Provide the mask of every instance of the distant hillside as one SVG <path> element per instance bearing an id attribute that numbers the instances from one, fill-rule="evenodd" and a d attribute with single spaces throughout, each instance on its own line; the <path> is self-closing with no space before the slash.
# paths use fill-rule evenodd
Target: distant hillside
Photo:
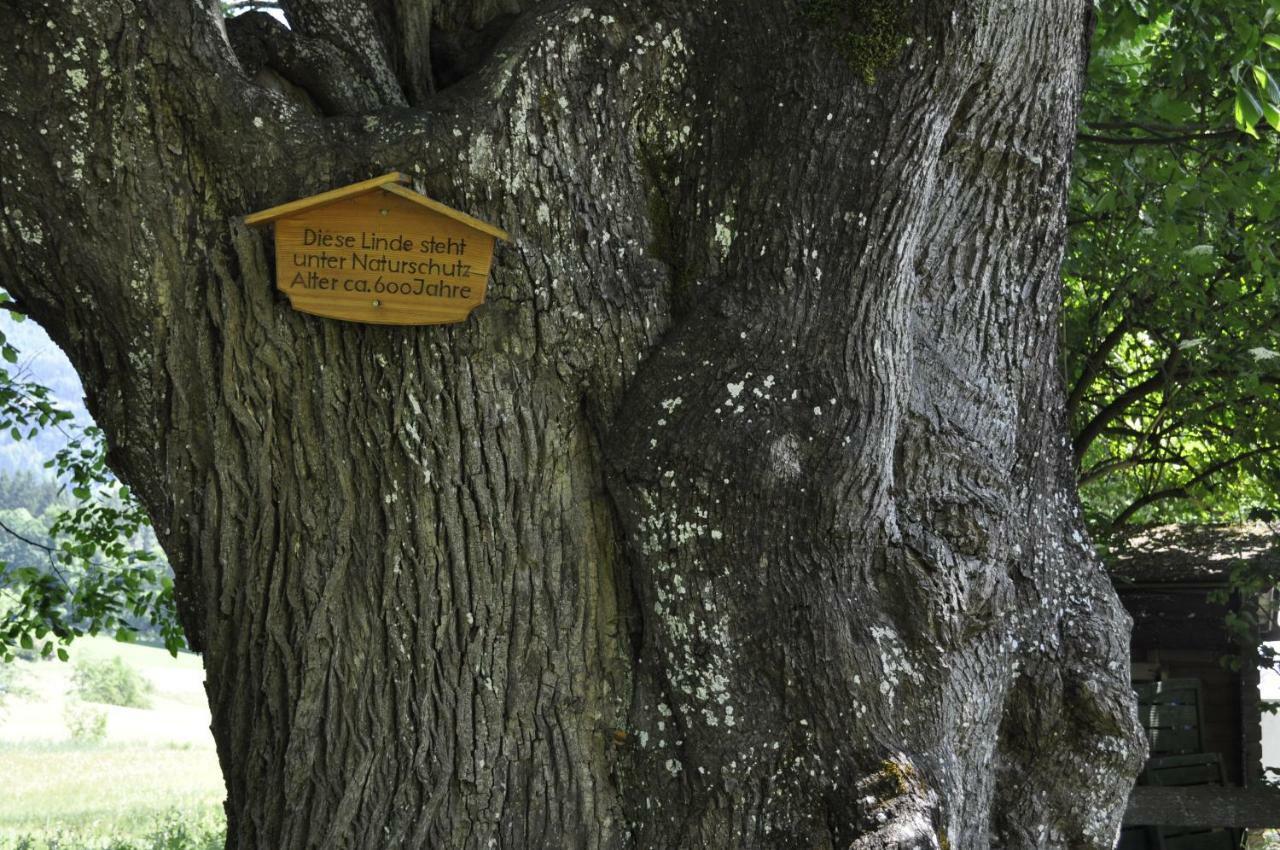
<path id="1" fill-rule="evenodd" d="M 19 362 L 7 367 L 49 387 L 60 405 L 72 413 L 83 426 L 92 422 L 84 406 L 81 382 L 64 354 L 34 321 L 15 322 L 6 311 L 0 311 L 0 329 L 20 353 Z M 7 432 L 0 433 L 0 472 L 11 473 L 27 470 L 43 475 L 47 473 L 43 466 L 67 441 L 57 429 L 49 429 L 32 440 L 14 441 Z"/>

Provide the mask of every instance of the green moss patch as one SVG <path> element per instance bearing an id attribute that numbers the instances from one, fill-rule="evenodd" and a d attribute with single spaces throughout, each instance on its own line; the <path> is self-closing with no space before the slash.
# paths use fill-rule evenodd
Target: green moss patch
<path id="1" fill-rule="evenodd" d="M 877 72 L 897 60 L 907 42 L 912 4 L 895 0 L 807 0 L 806 15 L 814 28 L 823 31 L 853 68 L 869 84 L 875 82 Z"/>

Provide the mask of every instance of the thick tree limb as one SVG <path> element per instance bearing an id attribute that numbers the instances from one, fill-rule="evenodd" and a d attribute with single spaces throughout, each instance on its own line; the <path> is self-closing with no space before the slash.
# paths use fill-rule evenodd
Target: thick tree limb
<path id="1" fill-rule="evenodd" d="M 379 105 L 390 107 L 407 105 L 407 99 L 394 70 L 394 63 L 382 32 L 369 5 L 363 0 L 281 0 L 281 4 L 293 28 L 301 35 L 331 46 L 339 63 L 358 75 L 350 82 L 353 89 L 376 93 Z M 335 83 L 337 74 L 328 75 Z M 318 68 L 313 73 L 322 73 Z"/>
<path id="2" fill-rule="evenodd" d="M 328 115 L 356 114 L 375 110 L 382 105 L 382 94 L 357 71 L 343 53 L 335 51 L 327 42 L 299 34 L 286 28 L 270 15 L 260 12 L 249 12 L 230 19 L 227 23 L 228 35 L 232 46 L 250 78 L 257 80 L 268 69 L 277 73 L 304 92 Z"/>

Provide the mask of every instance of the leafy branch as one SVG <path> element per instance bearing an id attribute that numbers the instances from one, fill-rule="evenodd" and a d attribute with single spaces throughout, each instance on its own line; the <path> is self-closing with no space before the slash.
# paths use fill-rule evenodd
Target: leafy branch
<path id="1" fill-rule="evenodd" d="M 56 429 L 69 441 L 46 464 L 73 502 L 58 511 L 41 538 L 0 519 L 0 532 L 25 545 L 34 557 L 20 561 L 0 560 L 0 658 L 11 661 L 19 650 L 38 650 L 45 656 L 69 657 L 65 645 L 85 634 L 111 633 L 121 640 L 131 639 L 141 627 L 155 628 L 172 654 L 185 645 L 175 612 L 172 581 L 166 564 L 156 553 L 148 517 L 129 489 L 117 482 L 107 466 L 104 435 L 98 428 L 77 426 L 71 413 L 57 405 L 50 389 L 28 378 L 23 371 L 0 368 L 0 425 L 14 441 L 28 440 L 49 429 Z M 18 364 L 18 352 L 0 332 L 0 357 L 9 364 Z"/>

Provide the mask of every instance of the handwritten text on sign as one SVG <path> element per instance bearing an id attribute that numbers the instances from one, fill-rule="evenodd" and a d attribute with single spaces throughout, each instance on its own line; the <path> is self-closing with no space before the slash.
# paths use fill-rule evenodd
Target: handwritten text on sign
<path id="1" fill-rule="evenodd" d="M 484 298 L 495 238 L 461 222 L 387 192 L 375 191 L 285 217 L 276 222 L 277 284 L 298 310 L 324 316 L 375 323 L 433 323 L 462 321 Z"/>
<path id="2" fill-rule="evenodd" d="M 424 295 L 452 298 L 470 298 L 472 291 L 469 279 L 473 267 L 459 259 L 449 262 L 449 256 L 463 257 L 466 247 L 466 239 L 422 239 L 417 241 L 402 235 L 388 237 L 375 233 L 362 232 L 357 235 L 304 228 L 302 244 L 304 249 L 320 246 L 319 253 L 295 252 L 292 265 L 297 269 L 289 288 L 342 289 L 348 291 L 380 294 L 385 293 Z M 429 255 L 427 260 L 395 259 L 389 252 Z M 465 280 L 464 284 L 447 283 L 445 278 Z M 438 260 L 439 255 L 447 258 L 444 262 Z"/>

